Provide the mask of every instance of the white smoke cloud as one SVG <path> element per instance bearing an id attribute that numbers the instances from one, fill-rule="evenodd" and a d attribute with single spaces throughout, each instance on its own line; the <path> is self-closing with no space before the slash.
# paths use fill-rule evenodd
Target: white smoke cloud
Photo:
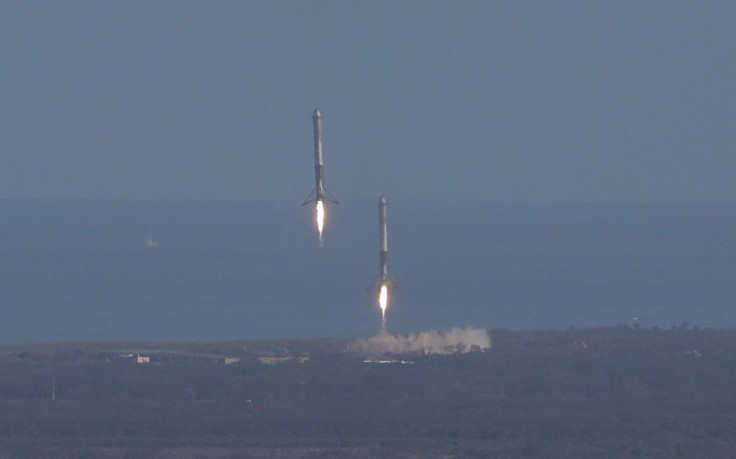
<path id="1" fill-rule="evenodd" d="M 487 329 L 453 327 L 448 332 L 429 331 L 405 336 L 399 335 L 392 335 L 384 331 L 370 338 L 356 341 L 349 347 L 353 351 L 380 355 L 385 353 L 404 354 L 411 353 L 434 354 L 441 354 L 464 353 L 475 351 L 488 351 L 491 347 L 491 339 Z"/>

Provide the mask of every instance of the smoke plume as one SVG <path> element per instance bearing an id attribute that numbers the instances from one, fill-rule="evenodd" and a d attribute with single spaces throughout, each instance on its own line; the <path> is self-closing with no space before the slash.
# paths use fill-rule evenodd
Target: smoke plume
<path id="1" fill-rule="evenodd" d="M 430 354 L 441 354 L 464 353 L 475 351 L 488 351 L 491 347 L 491 339 L 487 329 L 453 327 L 448 332 L 429 331 L 405 336 L 399 335 L 392 335 L 383 330 L 373 337 L 356 341 L 351 346 L 352 351 L 381 355 L 386 353 L 403 354 L 413 353 Z"/>

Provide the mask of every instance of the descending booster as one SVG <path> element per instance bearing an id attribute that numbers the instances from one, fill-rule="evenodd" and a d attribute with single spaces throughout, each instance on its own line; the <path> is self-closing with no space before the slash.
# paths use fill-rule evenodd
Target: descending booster
<path id="1" fill-rule="evenodd" d="M 387 258 L 388 250 L 387 210 L 387 199 L 382 195 L 379 200 L 379 232 L 380 242 L 379 263 L 380 267 L 379 276 L 379 281 L 381 285 L 387 285 L 391 282 L 388 276 Z"/>
<path id="2" fill-rule="evenodd" d="M 386 323 L 386 313 L 388 308 L 389 298 L 389 288 L 397 288 L 397 286 L 388 275 L 388 262 L 387 258 L 388 252 L 387 208 L 388 203 L 385 197 L 381 196 L 378 203 L 379 211 L 379 242 L 380 246 L 379 257 L 379 274 L 372 284 L 369 288 L 378 288 L 378 305 L 381 311 L 382 317 L 382 327 L 385 331 Z"/>
<path id="3" fill-rule="evenodd" d="M 313 202 L 318 203 L 328 201 L 336 204 L 340 204 L 324 186 L 324 167 L 322 147 L 322 116 L 319 110 L 315 109 L 312 116 L 314 137 L 315 177 L 315 187 L 307 198 L 302 204 L 303 205 Z"/>
<path id="4" fill-rule="evenodd" d="M 379 244 L 380 248 L 379 255 L 379 274 L 369 288 L 379 288 L 383 286 L 399 288 L 389 276 L 388 271 L 388 240 L 387 217 L 387 210 L 388 202 L 385 196 L 381 196 L 378 204 L 379 214 Z"/>

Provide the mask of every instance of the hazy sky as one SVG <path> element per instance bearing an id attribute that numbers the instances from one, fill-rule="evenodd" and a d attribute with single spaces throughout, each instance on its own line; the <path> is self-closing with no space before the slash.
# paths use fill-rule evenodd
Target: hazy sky
<path id="1" fill-rule="evenodd" d="M 0 1 L 0 198 L 237 198 L 302 201 L 313 187 L 311 111 L 317 106 L 324 112 L 326 184 L 343 202 L 386 194 L 396 199 L 520 201 L 736 201 L 736 1 L 715 1 L 413 2 L 197 1 Z"/>

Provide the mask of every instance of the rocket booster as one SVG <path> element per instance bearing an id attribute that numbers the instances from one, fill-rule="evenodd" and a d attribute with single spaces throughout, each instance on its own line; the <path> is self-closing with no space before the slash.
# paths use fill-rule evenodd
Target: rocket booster
<path id="1" fill-rule="evenodd" d="M 319 110 L 315 109 L 312 116 L 314 137 L 315 176 L 316 188 L 316 198 L 319 199 L 323 198 L 324 194 L 324 169 L 321 134 L 322 128 L 322 118 Z"/>
<path id="2" fill-rule="evenodd" d="M 389 277 L 388 270 L 388 239 L 387 216 L 387 212 L 388 202 L 385 196 L 381 196 L 378 203 L 379 231 L 379 245 L 380 249 L 379 254 L 379 274 L 369 288 L 379 288 L 384 285 L 388 287 L 393 287 L 398 288 L 395 282 Z"/>
<path id="3" fill-rule="evenodd" d="M 379 259 L 380 269 L 379 273 L 380 280 L 380 284 L 384 284 L 389 282 L 387 262 L 388 246 L 387 214 L 387 207 L 388 203 L 385 197 L 381 196 L 379 200 L 379 240 L 380 246 Z"/>
<path id="4" fill-rule="evenodd" d="M 315 187 L 307 198 L 302 204 L 302 206 L 311 202 L 328 201 L 336 204 L 340 204 L 324 186 L 324 165 L 322 147 L 322 116 L 319 110 L 315 109 L 312 116 L 314 137 Z"/>

